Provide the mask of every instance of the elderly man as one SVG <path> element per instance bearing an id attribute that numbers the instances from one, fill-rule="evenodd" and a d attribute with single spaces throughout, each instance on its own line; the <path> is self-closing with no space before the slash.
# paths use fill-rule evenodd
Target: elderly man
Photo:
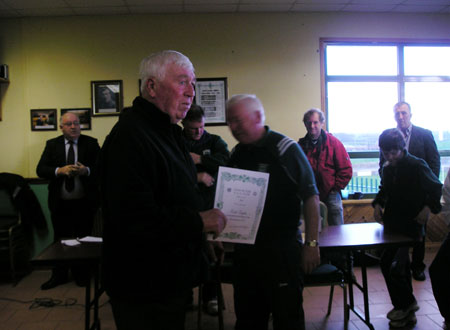
<path id="1" fill-rule="evenodd" d="M 397 127 L 401 132 L 405 140 L 406 148 L 410 154 L 426 161 L 426 162 L 434 174 L 439 178 L 440 168 L 440 156 L 433 136 L 431 131 L 425 129 L 411 124 L 411 119 L 412 115 L 410 105 L 405 102 L 399 102 L 394 107 L 394 115 L 397 123 Z M 412 275 L 415 280 L 424 281 L 426 277 L 424 271 L 426 266 L 424 262 L 423 262 L 425 254 L 425 231 L 422 240 L 413 246 L 411 267 Z M 386 160 L 383 154 L 380 152 L 380 168 L 379 172 L 381 173 L 381 169 Z"/>
<path id="2" fill-rule="evenodd" d="M 437 214 L 441 209 L 440 201 L 442 185 L 424 160 L 409 154 L 405 147 L 405 143 L 402 133 L 397 128 L 385 130 L 379 137 L 379 147 L 386 161 L 382 168 L 380 189 L 373 202 L 375 220 L 383 223 L 387 232 L 404 234 L 418 240 L 423 234 L 423 226 L 430 212 Z M 380 265 L 392 303 L 394 308 L 387 314 L 391 328 L 400 328 L 416 323 L 415 313 L 419 308 L 413 294 L 408 247 L 388 247 L 383 250 L 380 260 Z"/>
<path id="3" fill-rule="evenodd" d="M 61 136 L 48 140 L 43 153 L 37 167 L 37 175 L 50 181 L 48 188 L 49 192 L 48 202 L 54 231 L 54 240 L 56 241 L 62 238 L 73 238 L 86 236 L 91 234 L 94 218 L 98 205 L 98 190 L 95 177 L 95 169 L 100 149 L 97 139 L 85 135 L 81 135 L 79 118 L 76 114 L 67 112 L 60 119 Z M 53 268 L 51 279 L 41 285 L 41 290 L 47 290 L 67 282 L 68 278 L 68 269 L 64 267 Z M 81 268 L 73 267 L 72 272 L 78 285 L 85 285 L 88 279 L 88 272 Z"/>
<path id="4" fill-rule="evenodd" d="M 239 142 L 231 155 L 230 166 L 243 169 L 270 173 L 267 195 L 258 233 L 254 245 L 236 244 L 234 260 L 235 277 L 233 281 L 237 330 L 251 330 L 267 329 L 270 314 L 272 314 L 274 329 L 305 329 L 302 301 L 302 270 L 308 274 L 319 264 L 320 258 L 318 244 L 319 199 L 314 177 L 307 159 L 296 142 L 264 125 L 264 109 L 259 99 L 254 95 L 234 95 L 227 103 L 226 108 L 227 122 L 233 135 Z M 301 211 L 301 200 L 305 208 L 306 240 L 303 245 L 299 243 L 299 233 L 298 228 Z"/>
<path id="5" fill-rule="evenodd" d="M 450 330 L 450 280 L 449 282 L 450 274 L 450 231 L 444 240 L 429 269 L 430 278 L 435 299 L 441 314 L 444 319 L 443 329 Z M 442 189 L 443 196 L 442 215 L 450 230 L 450 169 L 449 169 Z"/>
<path id="6" fill-rule="evenodd" d="M 137 97 L 130 108 L 123 114 L 111 131 L 102 148 L 100 169 L 104 226 L 103 272 L 105 289 L 110 298 L 117 329 L 184 329 L 185 306 L 188 295 L 199 270 L 201 261 L 201 249 L 205 232 L 219 234 L 225 226 L 226 219 L 222 212 L 217 209 L 200 212 L 203 208 L 203 202 L 197 190 L 197 178 L 194 164 L 186 148 L 178 122 L 184 118 L 193 101 L 195 77 L 193 65 L 185 55 L 175 51 L 161 51 L 142 60 L 140 69 L 142 97 Z"/>
<path id="7" fill-rule="evenodd" d="M 318 109 L 310 109 L 304 114 L 303 121 L 307 131 L 306 135 L 298 141 L 309 161 L 313 170 L 320 195 L 320 200 L 325 203 L 328 209 L 328 225 L 339 225 L 344 223 L 343 216 L 343 209 L 341 197 L 341 190 L 345 188 L 352 177 L 352 165 L 349 156 L 342 143 L 335 137 L 323 129 L 325 118 L 323 112 Z"/>

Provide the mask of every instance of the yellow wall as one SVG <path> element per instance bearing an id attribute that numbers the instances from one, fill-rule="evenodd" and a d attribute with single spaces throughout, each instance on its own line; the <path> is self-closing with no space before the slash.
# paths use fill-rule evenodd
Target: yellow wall
<path id="1" fill-rule="evenodd" d="M 176 49 L 188 55 L 195 65 L 197 77 L 228 77 L 229 95 L 240 93 L 255 93 L 261 98 L 266 109 L 266 121 L 272 128 L 285 134 L 296 140 L 306 132 L 301 122 L 303 112 L 312 107 L 320 107 L 320 62 L 318 49 L 320 37 L 441 38 L 447 38 L 450 30 L 450 15 L 400 14 L 312 13 L 308 14 L 202 14 L 51 18 L 6 19 L 0 20 L 0 63 L 9 64 L 11 84 L 1 87 L 3 119 L 0 123 L 0 171 L 13 172 L 28 177 L 36 177 L 35 168 L 47 139 L 57 136 L 59 132 L 31 132 L 30 127 L 30 109 L 51 108 L 60 108 L 91 107 L 90 80 L 123 80 L 125 106 L 129 105 L 138 93 L 138 66 L 141 59 L 151 53 L 164 49 Z M 101 143 L 118 117 L 94 117 L 92 123 L 93 129 L 83 133 L 96 137 Z M 225 126 L 207 128 L 211 132 L 222 136 L 232 148 L 236 143 Z"/>

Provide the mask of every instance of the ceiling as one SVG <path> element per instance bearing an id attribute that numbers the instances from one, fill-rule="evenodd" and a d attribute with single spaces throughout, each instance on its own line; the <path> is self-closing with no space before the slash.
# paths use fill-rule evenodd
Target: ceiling
<path id="1" fill-rule="evenodd" d="M 450 0 L 0 0 L 0 18 L 10 17 L 65 16 L 111 15 L 178 13 L 215 13 L 282 12 L 383 12 L 406 13 L 437 13 L 450 14 Z"/>

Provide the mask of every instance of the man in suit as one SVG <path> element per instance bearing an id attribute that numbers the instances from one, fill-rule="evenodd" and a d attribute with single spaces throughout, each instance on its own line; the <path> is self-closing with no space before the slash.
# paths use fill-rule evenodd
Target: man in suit
<path id="1" fill-rule="evenodd" d="M 68 112 L 61 117 L 60 126 L 63 135 L 47 141 L 45 149 L 37 166 L 37 176 L 50 180 L 48 187 L 49 191 L 48 202 L 52 220 L 55 241 L 65 238 L 83 237 L 91 233 L 94 217 L 97 207 L 97 187 L 95 177 L 95 167 L 100 149 L 97 139 L 85 135 L 81 135 L 79 118 L 75 114 Z M 41 286 L 41 290 L 47 290 L 68 281 L 68 268 L 54 268 L 51 278 Z M 78 285 L 84 285 L 88 279 L 87 271 L 79 268 L 72 268 L 72 272 Z"/>
<path id="2" fill-rule="evenodd" d="M 440 157 L 433 135 L 429 130 L 411 124 L 411 119 L 412 115 L 411 110 L 411 106 L 406 102 L 403 101 L 398 103 L 394 106 L 394 115 L 397 123 L 397 127 L 403 135 L 406 145 L 406 149 L 411 155 L 424 159 L 434 174 L 439 178 L 440 166 Z M 425 232 L 422 238 L 413 248 L 411 267 L 413 278 L 419 281 L 425 281 L 425 275 L 424 271 L 426 266 L 423 261 L 425 253 Z M 386 160 L 382 153 L 380 153 L 380 172 L 381 174 L 381 169 Z"/>

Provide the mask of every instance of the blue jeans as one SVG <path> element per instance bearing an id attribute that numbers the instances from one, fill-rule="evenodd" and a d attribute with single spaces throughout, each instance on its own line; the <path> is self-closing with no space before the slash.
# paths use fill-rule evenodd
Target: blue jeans
<path id="1" fill-rule="evenodd" d="M 343 211 L 342 200 L 339 191 L 331 191 L 328 196 L 327 198 L 324 202 L 326 205 L 328 209 L 328 225 L 332 226 L 335 225 L 340 225 L 344 223 L 343 216 Z"/>

